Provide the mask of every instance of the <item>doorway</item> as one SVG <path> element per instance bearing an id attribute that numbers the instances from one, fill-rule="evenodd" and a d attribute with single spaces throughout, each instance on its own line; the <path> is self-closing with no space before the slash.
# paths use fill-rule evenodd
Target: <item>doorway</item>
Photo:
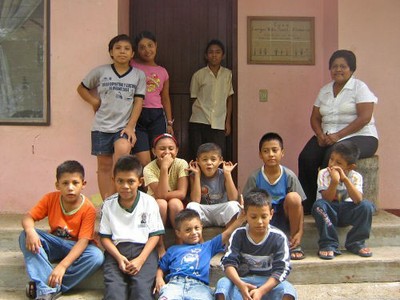
<path id="1" fill-rule="evenodd" d="M 192 73 L 205 66 L 204 53 L 208 41 L 215 38 L 220 40 L 225 44 L 226 50 L 225 57 L 222 64 L 233 71 L 233 84 L 234 90 L 233 101 L 232 134 L 227 139 L 227 152 L 224 159 L 237 162 L 237 0 L 130 0 L 130 34 L 133 39 L 140 31 L 147 30 L 153 32 L 157 39 L 158 48 L 157 55 L 157 63 L 167 69 L 170 79 L 170 94 L 174 121 L 174 131 L 180 146 L 179 157 L 189 160 L 188 129 L 188 122 L 191 114 L 190 83 Z"/>

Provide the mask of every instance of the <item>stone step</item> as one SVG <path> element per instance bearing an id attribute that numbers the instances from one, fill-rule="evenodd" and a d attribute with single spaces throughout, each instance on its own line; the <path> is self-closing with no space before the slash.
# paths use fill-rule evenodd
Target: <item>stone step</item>
<path id="1" fill-rule="evenodd" d="M 391 282 L 389 283 L 354 283 L 332 284 L 295 285 L 298 295 L 298 300 L 318 300 L 322 299 L 331 300 L 352 300 L 359 299 L 368 300 L 395 300 L 400 299 L 400 282 Z M 59 300 L 99 300 L 103 295 L 103 291 L 99 289 L 97 290 L 76 290 L 62 296 Z M 0 289 L 0 300 L 25 300 L 26 298 L 23 290 L 9 289 Z"/>
<path id="2" fill-rule="evenodd" d="M 394 246 L 400 246 L 400 218 L 392 214 L 382 210 L 374 216 L 370 238 L 367 242 L 369 247 Z M 22 215 L 8 214 L 0 214 L 0 251 L 4 250 L 9 251 L 19 251 L 18 241 L 18 237 L 22 229 L 21 224 Z M 304 217 L 304 232 L 302 246 L 305 250 L 312 250 L 317 249 L 318 243 L 318 233 L 312 216 L 309 215 Z M 203 234 L 204 240 L 208 240 L 223 231 L 223 228 L 205 228 Z M 350 228 L 350 227 L 338 228 L 339 238 L 341 245 L 344 245 L 346 235 Z M 174 234 L 172 229 L 167 229 L 165 239 L 166 246 L 168 246 L 174 243 Z M 47 219 L 36 223 L 37 228 L 43 229 L 47 229 Z"/>
<path id="3" fill-rule="evenodd" d="M 400 281 L 400 259 L 398 255 L 400 252 L 400 247 L 378 247 L 373 249 L 374 255 L 369 258 L 362 258 L 356 255 L 343 251 L 343 254 L 332 260 L 322 260 L 317 257 L 316 252 L 306 252 L 307 257 L 303 260 L 299 261 L 292 261 L 292 271 L 288 280 L 294 284 L 362 283 L 360 282 L 393 282 Z M 10 251 L 0 253 L 0 268 L 2 271 L 0 275 L 0 288 L 11 287 L 17 289 L 23 289 L 28 279 L 26 275 L 22 254 L 19 252 Z M 103 288 L 103 278 L 102 271 L 100 270 L 80 284 L 79 288 L 84 289 L 99 289 Z M 224 276 L 223 272 L 219 264 L 222 254 L 215 256 L 211 262 L 210 285 L 214 286 L 220 277 Z"/>

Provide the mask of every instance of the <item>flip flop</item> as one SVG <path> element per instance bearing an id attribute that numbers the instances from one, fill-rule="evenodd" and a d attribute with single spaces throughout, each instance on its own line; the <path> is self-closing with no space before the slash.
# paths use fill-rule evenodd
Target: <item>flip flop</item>
<path id="1" fill-rule="evenodd" d="M 301 260 L 305 258 L 305 254 L 301 247 L 302 246 L 298 246 L 295 248 L 290 250 L 290 254 L 291 254 L 290 256 L 291 260 Z M 299 257 L 298 254 L 301 254 Z"/>
<path id="2" fill-rule="evenodd" d="M 319 257 L 320 258 L 326 260 L 332 260 L 335 256 L 335 252 L 331 250 L 319 250 L 317 254 Z M 328 252 L 331 251 L 334 253 L 331 255 L 327 254 L 323 254 L 320 252 Z"/>
<path id="3" fill-rule="evenodd" d="M 27 285 L 26 286 L 26 296 L 31 299 L 35 299 L 36 297 L 36 283 L 33 281 L 29 281 Z"/>
<path id="4" fill-rule="evenodd" d="M 364 247 L 362 248 L 357 251 L 353 252 L 355 254 L 360 256 L 361 257 L 371 257 L 373 254 L 371 250 L 370 252 L 370 249 L 366 247 Z"/>

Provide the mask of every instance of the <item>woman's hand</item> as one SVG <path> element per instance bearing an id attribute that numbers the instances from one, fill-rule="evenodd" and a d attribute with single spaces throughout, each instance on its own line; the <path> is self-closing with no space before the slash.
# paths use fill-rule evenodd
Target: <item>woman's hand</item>
<path id="1" fill-rule="evenodd" d="M 334 134 L 330 134 L 326 135 L 326 142 L 328 146 L 329 144 L 329 146 L 334 144 L 341 139 L 340 138 L 340 137 L 338 133 L 332 133 Z"/>
<path id="2" fill-rule="evenodd" d="M 127 138 L 130 143 L 132 147 L 134 146 L 137 140 L 137 138 L 134 129 L 131 128 L 127 126 L 122 130 L 120 136 L 122 137 L 125 133 L 127 136 Z"/>

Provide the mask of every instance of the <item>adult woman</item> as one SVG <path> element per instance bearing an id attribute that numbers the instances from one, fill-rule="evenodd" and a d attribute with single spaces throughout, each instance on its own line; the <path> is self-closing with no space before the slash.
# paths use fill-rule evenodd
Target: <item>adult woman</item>
<path id="1" fill-rule="evenodd" d="M 308 199 L 304 202 L 304 209 L 305 213 L 309 213 L 315 200 L 316 195 L 318 168 L 324 168 L 327 166 L 333 145 L 343 140 L 352 140 L 359 148 L 361 152 L 360 158 L 365 158 L 374 155 L 378 147 L 378 137 L 373 116 L 373 112 L 374 106 L 377 102 L 377 98 L 369 89 L 365 83 L 355 78 L 353 74 L 356 69 L 356 58 L 353 52 L 346 50 L 339 50 L 333 53 L 329 61 L 329 68 L 332 80 L 320 90 L 318 97 L 314 104 L 310 120 L 311 126 L 315 134 L 308 142 L 300 154 L 298 159 L 299 175 L 299 179 Z"/>

